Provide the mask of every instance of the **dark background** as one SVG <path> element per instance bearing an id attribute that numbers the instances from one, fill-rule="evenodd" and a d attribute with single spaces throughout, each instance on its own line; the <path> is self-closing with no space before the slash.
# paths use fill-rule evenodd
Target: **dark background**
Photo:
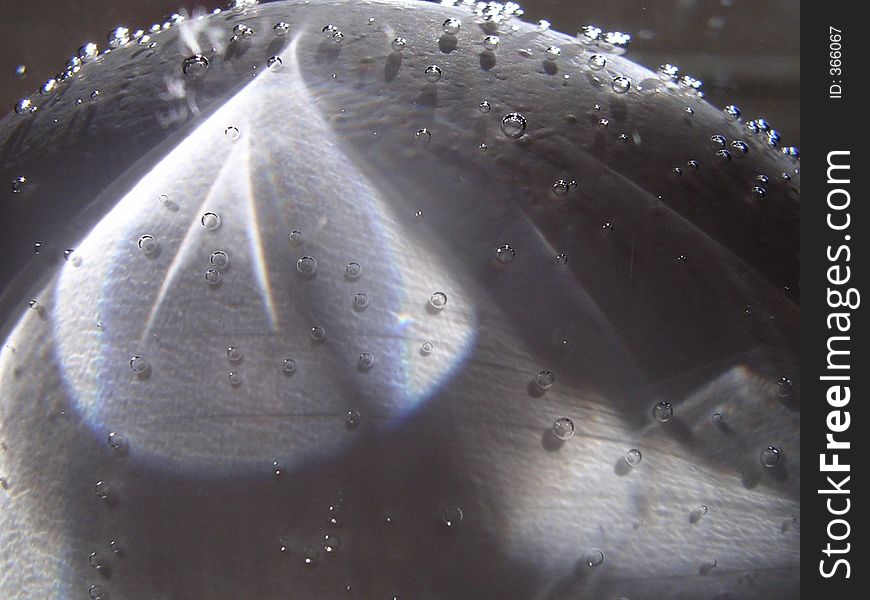
<path id="1" fill-rule="evenodd" d="M 783 136 L 783 145 L 800 145 L 799 99 L 800 79 L 800 5 L 794 0 L 521 0 L 526 20 L 548 19 L 557 30 L 573 34 L 586 24 L 594 24 L 605 30 L 621 30 L 634 35 L 628 57 L 653 69 L 667 61 L 704 81 L 708 99 L 715 105 L 738 104 L 746 118 L 765 117 Z M 176 0 L 0 0 L 0 39 L 4 40 L 0 63 L 0 106 L 3 113 L 11 110 L 17 100 L 35 91 L 45 80 L 63 70 L 66 61 L 85 41 L 93 41 L 105 48 L 107 32 L 121 24 L 133 30 L 146 27 L 183 7 L 203 6 L 210 9 L 226 3 Z M 16 76 L 15 69 L 20 63 L 27 66 L 25 77 Z"/>

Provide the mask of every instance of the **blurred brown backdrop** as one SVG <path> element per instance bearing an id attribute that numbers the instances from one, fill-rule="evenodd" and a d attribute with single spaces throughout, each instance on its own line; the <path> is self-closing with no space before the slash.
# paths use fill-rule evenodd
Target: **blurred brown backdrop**
<path id="1" fill-rule="evenodd" d="M 548 19 L 554 28 L 571 34 L 590 22 L 606 30 L 621 30 L 634 35 L 628 56 L 651 69 L 666 61 L 680 66 L 684 71 L 704 81 L 708 99 L 715 105 L 738 104 L 746 118 L 765 117 L 782 134 L 785 145 L 800 145 L 800 40 L 799 35 L 800 11 L 799 0 L 520 0 L 529 21 Z M 0 39 L 4 40 L 0 57 L 0 113 L 11 111 L 16 101 L 37 89 L 46 79 L 61 71 L 66 61 L 84 41 L 94 41 L 105 48 L 107 32 L 120 24 L 133 30 L 146 27 L 183 7 L 205 6 L 210 9 L 224 3 L 178 0 L 0 0 Z M 17 65 L 27 66 L 23 77 L 15 73 Z"/>

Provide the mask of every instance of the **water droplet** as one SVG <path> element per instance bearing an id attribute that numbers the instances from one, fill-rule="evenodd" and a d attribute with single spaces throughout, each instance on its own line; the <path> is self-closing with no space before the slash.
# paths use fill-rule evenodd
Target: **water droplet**
<path id="1" fill-rule="evenodd" d="M 312 567 L 316 566 L 317 562 L 319 558 L 319 552 L 315 548 L 307 547 L 303 551 L 303 563 L 307 566 Z"/>
<path id="2" fill-rule="evenodd" d="M 641 462 L 642 458 L 642 453 L 637 449 L 631 449 L 626 452 L 624 459 L 632 467 L 637 465 Z"/>
<path id="3" fill-rule="evenodd" d="M 591 568 L 597 567 L 603 563 L 605 559 L 605 555 L 603 551 L 599 548 L 591 548 L 585 555 L 583 559 L 586 565 Z"/>
<path id="4" fill-rule="evenodd" d="M 747 154 L 749 150 L 748 146 L 745 142 L 741 141 L 732 141 L 730 145 L 732 149 L 736 151 L 740 154 Z"/>
<path id="5" fill-rule="evenodd" d="M 611 85 L 613 91 L 620 94 L 628 92 L 631 86 L 631 81 L 627 77 L 623 76 L 618 76 L 613 78 Z"/>
<path id="6" fill-rule="evenodd" d="M 554 261 L 559 265 L 566 265 L 568 262 L 568 256 L 564 253 L 559 253 L 554 257 Z"/>
<path id="7" fill-rule="evenodd" d="M 676 167 L 672 169 L 671 170 L 671 175 L 676 178 L 678 178 L 682 176 L 683 172 L 681 168 L 677 167 Z"/>
<path id="8" fill-rule="evenodd" d="M 273 72 L 278 71 L 282 67 L 283 63 L 282 59 L 278 56 L 271 56 L 267 61 L 267 66 L 269 70 Z"/>
<path id="9" fill-rule="evenodd" d="M 123 448 L 126 444 L 126 439 L 120 434 L 113 431 L 108 434 L 107 438 L 107 442 L 110 447 L 117 450 Z"/>
<path id="10" fill-rule="evenodd" d="M 545 60 L 552 62 L 557 60 L 561 55 L 561 49 L 556 46 L 549 46 L 545 51 Z"/>
<path id="11" fill-rule="evenodd" d="M 434 292 L 429 299 L 429 304 L 434 308 L 439 310 L 444 308 L 447 302 L 447 297 L 445 293 L 441 292 Z"/>
<path id="12" fill-rule="evenodd" d="M 506 244 L 501 246 L 496 249 L 496 260 L 500 263 L 510 263 L 515 257 L 516 252 L 510 245 Z"/>
<path id="13" fill-rule="evenodd" d="M 159 247 L 159 243 L 150 235 L 146 234 L 141 236 L 138 240 L 137 244 L 140 249 L 146 256 L 150 256 L 155 254 Z"/>
<path id="14" fill-rule="evenodd" d="M 106 600 L 105 594 L 101 586 L 95 584 L 90 586 L 89 591 L 89 597 L 93 600 Z"/>
<path id="15" fill-rule="evenodd" d="M 486 100 L 482 100 L 478 105 L 478 108 L 479 112 L 484 113 L 488 113 L 491 111 L 492 107 L 490 103 Z"/>
<path id="16" fill-rule="evenodd" d="M 734 105 L 726 105 L 723 110 L 730 120 L 735 120 L 739 119 L 741 112 L 739 108 Z"/>
<path id="17" fill-rule="evenodd" d="M 41 87 L 39 92 L 43 95 L 48 95 L 54 91 L 57 87 L 57 80 L 54 78 L 49 78 Z"/>
<path id="18" fill-rule="evenodd" d="M 118 48 L 127 45 L 130 40 L 129 29 L 125 27 L 118 27 L 107 34 L 109 48 Z"/>
<path id="19" fill-rule="evenodd" d="M 460 31 L 461 27 L 461 20 L 454 18 L 448 18 L 443 22 L 442 27 L 445 34 L 452 35 L 456 35 Z"/>
<path id="20" fill-rule="evenodd" d="M 691 107 L 686 107 L 685 109 L 685 113 L 687 116 L 691 116 L 694 115 L 695 110 Z"/>
<path id="21" fill-rule="evenodd" d="M 235 371 L 230 371 L 228 374 L 228 380 L 230 384 L 235 387 L 240 385 L 242 381 L 241 374 Z"/>
<path id="22" fill-rule="evenodd" d="M 317 261 L 312 257 L 308 256 L 304 256 L 297 260 L 296 267 L 298 272 L 304 275 L 309 276 L 314 275 L 317 271 Z"/>
<path id="23" fill-rule="evenodd" d="M 340 547 L 341 541 L 338 535 L 330 533 L 328 533 L 323 536 L 323 541 L 322 545 L 323 549 L 327 554 L 331 554 L 337 551 Z"/>
<path id="24" fill-rule="evenodd" d="M 22 115 L 28 115 L 36 111 L 37 109 L 36 107 L 28 97 L 23 99 L 19 100 L 15 107 L 15 113 Z"/>
<path id="25" fill-rule="evenodd" d="M 424 128 L 419 130 L 415 133 L 415 137 L 418 143 L 428 143 L 431 138 L 431 133 L 428 129 Z"/>
<path id="26" fill-rule="evenodd" d="M 332 42 L 338 44 L 342 42 L 344 38 L 344 34 L 340 31 L 336 31 L 332 36 L 331 38 Z"/>
<path id="27" fill-rule="evenodd" d="M 727 161 L 731 161 L 732 157 L 731 153 L 727 150 L 723 149 L 721 149 L 716 152 L 716 156 L 721 159 Z"/>
<path id="28" fill-rule="evenodd" d="M 659 67 L 657 71 L 660 79 L 667 81 L 677 81 L 679 77 L 679 69 L 677 66 L 670 64 L 664 64 Z"/>
<path id="29" fill-rule="evenodd" d="M 239 139 L 240 135 L 240 130 L 236 127 L 231 125 L 226 127 L 224 132 L 226 137 L 231 141 L 235 141 Z"/>
<path id="30" fill-rule="evenodd" d="M 441 514 L 441 522 L 445 527 L 453 529 L 459 527 L 464 517 L 463 511 L 458 507 L 452 506 L 444 509 Z"/>
<path id="31" fill-rule="evenodd" d="M 534 380 L 536 385 L 542 390 L 547 390 L 551 388 L 555 380 L 555 376 L 551 371 L 547 370 L 542 370 L 536 375 Z"/>
<path id="32" fill-rule="evenodd" d="M 101 554 L 97 552 L 92 552 L 88 558 L 89 563 L 94 569 L 99 570 L 103 568 L 104 564 L 104 560 Z"/>
<path id="33" fill-rule="evenodd" d="M 787 377 L 782 376 L 777 383 L 779 387 L 778 394 L 779 398 L 788 398 L 792 395 L 793 389 L 793 383 L 791 379 Z"/>
<path id="34" fill-rule="evenodd" d="M 230 362 L 240 362 L 243 356 L 240 348 L 235 346 L 231 346 L 227 348 L 226 353 L 227 357 Z"/>
<path id="35" fill-rule="evenodd" d="M 708 512 L 708 507 L 705 505 L 701 505 L 696 509 L 696 513 L 700 516 L 706 515 Z"/>
<path id="36" fill-rule="evenodd" d="M 300 245 L 304 240 L 304 236 L 302 232 L 298 230 L 294 230 L 290 232 L 288 237 L 290 242 L 294 245 Z"/>
<path id="37" fill-rule="evenodd" d="M 278 21 L 273 27 L 273 31 L 276 36 L 281 37 L 286 36 L 289 31 L 290 27 L 289 23 L 282 21 Z"/>
<path id="38" fill-rule="evenodd" d="M 361 419 L 361 415 L 359 411 L 353 410 L 349 410 L 345 416 L 345 421 L 347 428 L 354 429 L 359 426 Z M 329 520 L 336 525 L 340 524 L 340 520 L 335 520 L 334 522 L 332 518 Z M 330 511 L 332 512 L 334 507 L 330 507 Z"/>
<path id="39" fill-rule="evenodd" d="M 358 366 L 360 369 L 367 370 L 371 368 L 374 364 L 375 359 L 372 353 L 364 352 L 359 355 Z"/>
<path id="40" fill-rule="evenodd" d="M 559 179 L 554 183 L 552 187 L 553 191 L 556 195 L 563 196 L 569 192 L 571 185 L 569 182 L 563 179 Z"/>
<path id="41" fill-rule="evenodd" d="M 12 179 L 11 186 L 13 193 L 20 193 L 23 189 L 28 179 L 24 176 L 18 176 Z"/>
<path id="42" fill-rule="evenodd" d="M 196 54 L 185 59 L 182 63 L 182 71 L 185 76 L 192 80 L 196 80 L 200 79 L 205 75 L 209 65 L 208 59 L 202 55 Z"/>
<path id="43" fill-rule="evenodd" d="M 723 135 L 719 134 L 715 134 L 711 136 L 710 140 L 713 145 L 720 148 L 724 147 L 726 143 L 726 139 Z"/>
<path id="44" fill-rule="evenodd" d="M 312 340 L 320 342 L 324 340 L 326 335 L 326 330 L 321 326 L 314 326 L 310 328 L 309 334 Z"/>
<path id="45" fill-rule="evenodd" d="M 780 449 L 774 446 L 770 446 L 761 451 L 760 456 L 760 460 L 763 465 L 768 468 L 771 468 L 775 466 L 779 463 L 781 457 L 781 453 Z"/>
<path id="46" fill-rule="evenodd" d="M 353 306 L 358 309 L 362 309 L 366 308 L 369 304 L 369 298 L 367 294 L 363 292 L 359 292 L 354 295 L 353 300 Z"/>
<path id="47" fill-rule="evenodd" d="M 97 44 L 91 42 L 83 45 L 78 49 L 77 54 L 78 57 L 82 62 L 87 63 L 97 59 L 99 52 Z"/>
<path id="48" fill-rule="evenodd" d="M 92 101 L 96 101 L 100 96 L 100 94 L 99 90 L 93 90 L 90 96 L 90 97 Z"/>
<path id="49" fill-rule="evenodd" d="M 610 123 L 609 119 L 605 118 L 601 118 L 598 123 L 599 127 L 603 129 L 608 127 Z"/>
<path id="50" fill-rule="evenodd" d="M 602 69 L 606 66 L 606 59 L 603 55 L 595 54 L 588 58 L 588 63 L 591 69 L 595 71 L 598 71 Z"/>
<path id="51" fill-rule="evenodd" d="M 205 278 L 207 283 L 212 286 L 216 286 L 220 283 L 222 279 L 222 275 L 218 270 L 214 269 L 208 269 L 205 273 Z"/>
<path id="52" fill-rule="evenodd" d="M 38 255 L 40 254 L 42 250 L 46 247 L 46 243 L 43 241 L 37 241 L 35 242 L 34 243 L 34 253 Z"/>
<path id="53" fill-rule="evenodd" d="M 699 165 L 698 161 L 694 160 L 688 160 L 685 166 L 693 171 L 697 171 Z"/>
<path id="54" fill-rule="evenodd" d="M 711 419 L 714 424 L 718 426 L 723 424 L 724 422 L 724 418 L 722 414 L 718 412 L 714 412 L 711 418 Z"/>
<path id="55" fill-rule="evenodd" d="M 575 426 L 573 421 L 570 418 L 562 417 L 555 420 L 552 427 L 552 433 L 557 438 L 564 441 L 572 437 L 575 432 Z"/>
<path id="56" fill-rule="evenodd" d="M 486 143 L 482 143 L 478 145 L 478 150 L 482 152 L 486 152 L 488 148 L 488 146 Z"/>
<path id="57" fill-rule="evenodd" d="M 96 495 L 98 499 L 104 500 L 108 499 L 109 495 L 109 486 L 103 481 L 101 480 L 96 482 L 94 489 Z"/>
<path id="58" fill-rule="evenodd" d="M 431 65 L 425 69 L 424 74 L 425 78 L 430 82 L 435 82 L 439 81 L 442 75 L 441 69 L 436 65 Z"/>
<path id="59" fill-rule="evenodd" d="M 254 30 L 245 24 L 240 23 L 233 26 L 233 39 L 237 41 L 254 36 Z"/>
<path id="60" fill-rule="evenodd" d="M 129 364 L 130 368 L 135 374 L 140 375 L 146 373 L 150 367 L 149 362 L 143 356 L 135 355 L 130 358 Z"/>
<path id="61" fill-rule="evenodd" d="M 495 51 L 499 44 L 500 40 L 499 36 L 495 35 L 489 35 L 484 38 L 483 43 L 484 48 L 489 51 Z"/>
<path id="62" fill-rule="evenodd" d="M 209 260 L 210 264 L 215 268 L 219 270 L 226 269 L 229 265 L 230 260 L 228 254 L 222 250 L 218 250 L 211 253 Z"/>
<path id="63" fill-rule="evenodd" d="M 653 415 L 656 420 L 661 422 L 665 422 L 671 419 L 674 413 L 671 403 L 667 401 L 658 402 L 653 409 Z"/>
<path id="64" fill-rule="evenodd" d="M 295 360 L 291 358 L 285 358 L 282 363 L 282 369 L 285 374 L 291 374 L 296 372 L 297 364 Z"/>
<path id="65" fill-rule="evenodd" d="M 407 44 L 407 40 L 402 37 L 397 37 L 391 41 L 391 47 L 394 52 L 399 52 L 403 51 Z"/>
<path id="66" fill-rule="evenodd" d="M 527 124 L 525 117 L 518 113 L 513 112 L 505 115 L 501 121 L 501 128 L 505 136 L 512 139 L 516 139 L 522 137 L 525 132 Z"/>
<path id="67" fill-rule="evenodd" d="M 425 355 L 431 354 L 434 350 L 434 343 L 430 341 L 425 341 L 420 348 L 420 352 Z"/>
<path id="68" fill-rule="evenodd" d="M 767 193 L 765 188 L 760 186 L 753 186 L 751 190 L 751 194 L 757 199 L 761 199 L 765 198 Z"/>
<path id="69" fill-rule="evenodd" d="M 31 309 L 35 311 L 39 311 L 41 309 L 41 305 L 39 301 L 35 299 L 31 299 L 28 304 Z"/>
<path id="70" fill-rule="evenodd" d="M 207 212 L 202 215 L 201 220 L 201 225 L 206 229 L 211 231 L 215 230 L 220 227 L 221 223 L 221 218 L 217 213 L 211 212 Z"/>

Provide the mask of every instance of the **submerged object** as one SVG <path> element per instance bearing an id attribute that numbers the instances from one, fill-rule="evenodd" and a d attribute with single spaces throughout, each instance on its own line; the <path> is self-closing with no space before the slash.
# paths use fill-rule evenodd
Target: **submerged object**
<path id="1" fill-rule="evenodd" d="M 576 38 L 520 22 L 515 5 L 455 7 L 390 0 L 362 3 L 339 1 L 237 3 L 237 9 L 178 20 L 143 39 L 117 33 L 112 49 L 73 66 L 63 81 L 0 120 L 3 177 L 4 260 L 0 266 L 0 477 L 0 596 L 44 598 L 644 598 L 798 597 L 798 527 L 782 525 L 799 512 L 798 239 L 799 158 L 776 148 L 769 133 L 705 103 L 694 85 L 641 68 L 593 28 Z M 497 34 L 497 53 L 483 44 Z"/>

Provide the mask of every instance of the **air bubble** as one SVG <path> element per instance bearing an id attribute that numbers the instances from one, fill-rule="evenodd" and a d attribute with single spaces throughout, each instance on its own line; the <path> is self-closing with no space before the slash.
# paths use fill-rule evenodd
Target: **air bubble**
<path id="1" fill-rule="evenodd" d="M 415 138 L 418 143 L 428 143 L 431 138 L 431 133 L 427 128 L 423 128 L 418 130 L 415 134 Z"/>
<path id="2" fill-rule="evenodd" d="M 369 304 L 369 298 L 367 294 L 363 292 L 359 292 L 354 295 L 353 300 L 353 306 L 358 309 L 362 309 L 366 308 Z"/>
<path id="3" fill-rule="evenodd" d="M 591 69 L 595 71 L 599 71 L 605 67 L 607 62 L 605 57 L 601 55 L 596 54 L 589 57 L 588 62 Z"/>
<path id="4" fill-rule="evenodd" d="M 768 468 L 771 468 L 775 466 L 779 463 L 781 457 L 781 453 L 780 449 L 774 446 L 770 446 L 761 451 L 760 456 L 760 460 L 762 465 Z"/>
<path id="5" fill-rule="evenodd" d="M 129 361 L 130 368 L 136 375 L 141 375 L 145 373 L 149 370 L 150 366 L 148 360 L 141 356 L 135 355 Z"/>
<path id="6" fill-rule="evenodd" d="M 441 69 L 436 65 L 431 65 L 425 69 L 424 74 L 426 80 L 433 83 L 439 81 L 442 75 Z"/>
<path id="7" fill-rule="evenodd" d="M 545 59 L 550 62 L 556 61 L 561 55 L 561 49 L 556 46 L 549 46 L 545 51 Z"/>
<path id="8" fill-rule="evenodd" d="M 225 129 L 225 135 L 230 141 L 234 141 L 238 140 L 240 136 L 240 132 L 238 128 L 234 126 L 227 126 Z"/>
<path id="9" fill-rule="evenodd" d="M 624 459 L 632 467 L 637 465 L 641 462 L 642 458 L 642 454 L 640 450 L 636 449 L 631 449 L 626 452 Z"/>
<path id="10" fill-rule="evenodd" d="M 297 260 L 296 267 L 299 273 L 303 275 L 310 276 L 314 275 L 317 271 L 317 260 L 310 256 L 304 256 Z"/>
<path id="11" fill-rule="evenodd" d="M 321 326 L 314 326 L 309 330 L 309 334 L 312 340 L 320 342 L 324 340 L 326 336 L 326 330 Z"/>
<path id="12" fill-rule="evenodd" d="M 478 104 L 478 108 L 479 112 L 484 113 L 488 113 L 490 112 L 492 108 L 491 104 L 488 101 L 484 100 Z"/>
<path id="13" fill-rule="evenodd" d="M 483 43 L 484 48 L 489 51 L 495 51 L 498 47 L 500 41 L 499 36 L 495 35 L 489 35 L 484 38 Z"/>
<path id="14" fill-rule="evenodd" d="M 613 91 L 620 94 L 628 92 L 631 86 L 631 81 L 627 77 L 623 76 L 618 76 L 613 78 L 611 85 Z"/>
<path id="15" fill-rule="evenodd" d="M 555 420 L 552 427 L 552 432 L 554 436 L 560 440 L 566 440 L 572 437 L 575 432 L 575 426 L 573 421 L 570 418 L 562 417 Z"/>
<path id="16" fill-rule="evenodd" d="M 227 359 L 231 362 L 235 363 L 241 361 L 243 357 L 242 351 L 239 347 L 235 346 L 229 346 L 226 351 Z"/>
<path id="17" fill-rule="evenodd" d="M 461 28 L 461 20 L 454 18 L 448 18 L 443 22 L 442 27 L 445 34 L 452 35 L 457 35 Z"/>
<path id="18" fill-rule="evenodd" d="M 159 247 L 158 242 L 150 235 L 146 234 L 141 236 L 138 240 L 137 244 L 141 251 L 147 256 L 152 255 L 156 253 Z"/>
<path id="19" fill-rule="evenodd" d="M 402 37 L 397 37 L 392 40 L 391 45 L 392 51 L 399 52 L 403 51 L 407 44 L 407 40 Z"/>
<path id="20" fill-rule="evenodd" d="M 196 54 L 185 59 L 182 63 L 182 70 L 183 74 L 192 80 L 196 80 L 201 78 L 205 75 L 209 65 L 208 59 L 202 55 Z"/>
<path id="21" fill-rule="evenodd" d="M 425 341 L 420 348 L 420 352 L 425 355 L 431 354 L 434 350 L 434 343 L 430 341 Z"/>
<path id="22" fill-rule="evenodd" d="M 429 300 L 429 304 L 435 309 L 439 310 L 444 308 L 447 302 L 447 297 L 445 293 L 441 292 L 435 292 L 430 296 Z"/>
<path id="23" fill-rule="evenodd" d="M 207 283 L 212 286 L 216 286 L 220 283 L 222 279 L 222 275 L 218 270 L 214 269 L 208 269 L 205 273 L 205 278 Z"/>
<path id="24" fill-rule="evenodd" d="M 653 417 L 658 421 L 665 422 L 671 419 L 674 413 L 671 403 L 667 401 L 658 402 L 653 409 Z"/>
<path id="25" fill-rule="evenodd" d="M 501 128 L 505 136 L 512 139 L 516 139 L 522 137 L 525 132 L 527 124 L 525 117 L 519 113 L 513 112 L 504 116 L 501 121 Z"/>
<path id="26" fill-rule="evenodd" d="M 295 245 L 300 245 L 304 240 L 304 236 L 302 232 L 298 230 L 294 230 L 290 232 L 288 237 L 290 242 Z"/>
<path id="27" fill-rule="evenodd" d="M 230 371 L 228 374 L 228 381 L 231 386 L 235 387 L 240 385 L 242 381 L 241 374 L 235 371 Z"/>
<path id="28" fill-rule="evenodd" d="M 351 262 L 346 265 L 346 276 L 352 279 L 356 279 L 360 277 L 362 271 L 362 267 L 359 263 L 355 262 Z"/>
<path id="29" fill-rule="evenodd" d="M 285 358 L 282 363 L 282 371 L 286 374 L 290 374 L 295 373 L 297 368 L 297 364 L 295 360 L 291 358 Z"/>
<path id="30" fill-rule="evenodd" d="M 270 71 L 274 72 L 280 70 L 283 65 L 282 59 L 278 56 L 271 56 L 267 61 L 267 66 Z"/>
<path id="31" fill-rule="evenodd" d="M 215 230 L 220 227 L 221 223 L 221 218 L 217 213 L 211 212 L 207 212 L 202 215 L 201 220 L 201 225 L 206 229 L 211 231 Z"/>
<path id="32" fill-rule="evenodd" d="M 555 379 L 554 375 L 551 371 L 547 370 L 541 370 L 535 377 L 534 381 L 538 388 L 542 390 L 547 390 L 551 388 L 554 383 Z"/>
<path id="33" fill-rule="evenodd" d="M 510 263 L 515 257 L 516 252 L 515 252 L 514 248 L 507 244 L 498 247 L 495 252 L 497 261 L 503 264 Z"/>
<path id="34" fill-rule="evenodd" d="M 458 506 L 452 506 L 444 509 L 441 514 L 441 521 L 444 526 L 451 529 L 456 528 L 460 525 L 464 517 L 463 511 Z"/>

